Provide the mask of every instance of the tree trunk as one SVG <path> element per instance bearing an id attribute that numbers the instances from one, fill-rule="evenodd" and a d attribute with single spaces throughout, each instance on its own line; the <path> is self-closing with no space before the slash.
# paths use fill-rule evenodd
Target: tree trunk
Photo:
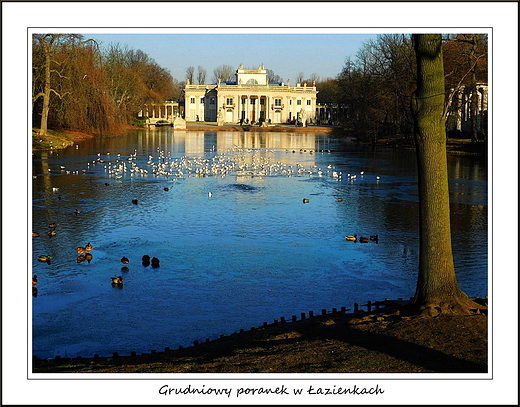
<path id="1" fill-rule="evenodd" d="M 50 102 L 51 84 L 51 60 L 50 51 L 48 46 L 44 37 L 40 42 L 44 51 L 45 59 L 45 80 L 43 96 L 43 104 L 41 116 L 41 121 L 40 128 L 38 134 L 42 136 L 47 134 L 49 107 Z"/>
<path id="2" fill-rule="evenodd" d="M 478 118 L 478 93 L 477 89 L 475 69 L 476 65 L 473 69 L 472 76 L 471 89 L 470 112 L 471 127 L 472 139 L 473 142 L 477 142 L 478 140 L 477 122 Z"/>
<path id="3" fill-rule="evenodd" d="M 449 196 L 446 149 L 446 139 L 444 101 L 444 72 L 440 34 L 421 34 L 413 36 L 417 60 L 417 88 L 412 99 L 412 112 L 414 117 L 416 150 L 417 154 L 420 216 L 420 251 L 419 272 L 416 293 L 411 305 L 419 308 L 423 313 L 434 316 L 440 313 L 469 313 L 471 308 L 479 308 L 460 288 L 456 280 L 451 242 Z"/>

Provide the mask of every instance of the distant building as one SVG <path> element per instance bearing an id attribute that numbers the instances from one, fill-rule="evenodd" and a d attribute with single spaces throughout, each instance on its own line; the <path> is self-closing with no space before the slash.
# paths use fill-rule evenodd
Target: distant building
<path id="1" fill-rule="evenodd" d="M 297 84 L 291 87 L 288 81 L 287 86 L 283 83 L 268 83 L 267 72 L 263 64 L 256 69 L 245 69 L 241 64 L 235 74 L 235 82 L 218 81 L 215 85 L 195 85 L 188 82 L 184 88 L 185 98 L 184 114 L 186 121 L 217 121 L 217 117 L 224 123 L 254 122 L 263 121 L 270 123 L 284 123 L 290 120 L 299 119 L 302 114 L 307 121 L 315 121 L 317 91 L 315 85 L 311 86 Z"/>
<path id="2" fill-rule="evenodd" d="M 476 130 L 479 132 L 487 132 L 488 98 L 488 84 L 476 84 L 474 92 L 472 87 L 466 86 L 462 86 L 456 90 L 452 89 L 453 96 L 448 106 L 448 110 L 447 131 L 471 132 L 472 128 L 471 122 L 473 117 L 475 118 Z"/>
<path id="3" fill-rule="evenodd" d="M 181 108 L 178 102 L 174 101 L 166 101 L 162 103 L 152 103 L 145 105 L 142 110 L 137 113 L 137 118 L 145 121 L 152 124 L 159 120 L 163 120 L 166 119 L 172 122 L 174 118 L 181 114 Z"/>

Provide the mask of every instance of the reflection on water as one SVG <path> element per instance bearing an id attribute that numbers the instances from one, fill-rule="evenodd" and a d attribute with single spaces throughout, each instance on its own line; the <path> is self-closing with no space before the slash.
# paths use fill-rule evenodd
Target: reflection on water
<path id="1" fill-rule="evenodd" d="M 126 136 L 85 141 L 63 151 L 35 154 L 33 162 L 33 231 L 41 234 L 33 240 L 33 261 L 31 275 L 38 274 L 38 289 L 33 298 L 33 354 L 44 357 L 140 352 L 184 345 L 259 325 L 278 317 L 344 306 L 351 309 L 353 302 L 413 296 L 418 265 L 418 215 L 415 158 L 413 152 L 368 149 L 330 137 L 311 134 L 248 132 L 173 132 L 171 128 L 132 132 Z M 449 159 L 453 246 L 458 281 L 469 296 L 487 296 L 487 169 L 484 160 L 455 156 Z M 366 243 L 346 241 L 345 235 L 379 236 L 379 240 Z M 56 236 L 48 237 L 49 223 L 56 222 Z M 53 257 L 50 264 L 35 260 L 42 254 Z M 143 256 L 160 260 L 159 268 L 143 260 Z M 125 283 L 112 286 L 112 277 L 120 276 Z M 76 252 L 92 242 L 91 252 Z"/>

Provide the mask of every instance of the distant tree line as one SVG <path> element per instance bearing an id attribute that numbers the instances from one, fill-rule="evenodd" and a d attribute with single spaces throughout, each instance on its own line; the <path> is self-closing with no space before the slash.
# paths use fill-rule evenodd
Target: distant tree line
<path id="1" fill-rule="evenodd" d="M 371 141 L 387 137 L 400 137 L 413 140 L 413 123 L 410 107 L 410 97 L 416 86 L 416 59 L 410 35 L 386 34 L 364 43 L 354 59 L 347 57 L 343 69 L 335 79 L 328 79 L 315 83 L 319 92 L 317 96 L 318 102 L 322 104 L 330 103 L 344 106 L 345 115 L 340 119 L 343 126 L 360 139 Z M 487 36 L 480 34 L 460 34 L 447 36 L 442 41 L 444 59 L 445 91 L 446 105 L 453 109 L 457 108 L 457 102 L 453 97 L 456 92 L 464 88 L 474 95 L 477 91 L 477 84 L 487 83 Z M 470 115 L 473 137 L 476 137 L 478 113 L 475 104 L 477 98 L 472 98 Z"/>
<path id="2" fill-rule="evenodd" d="M 122 47 L 118 44 L 112 44 L 103 52 L 96 42 L 76 34 L 34 34 L 32 40 L 32 91 L 33 127 L 39 128 L 39 134 L 46 134 L 47 128 L 77 130 L 99 135 L 119 132 L 124 125 L 132 121 L 145 104 L 175 99 L 179 97 L 183 86 L 172 78 L 171 74 L 141 50 L 133 50 Z"/>
<path id="3" fill-rule="evenodd" d="M 133 121 L 144 105 L 169 100 L 181 100 L 185 82 L 179 82 L 144 52 L 113 44 L 102 50 L 95 41 L 78 34 L 34 34 L 33 38 L 32 57 L 33 78 L 32 85 L 33 124 L 43 135 L 48 128 L 77 130 L 97 134 L 107 134 L 121 131 L 124 125 Z M 295 83 L 315 85 L 319 92 L 317 96 L 319 104 L 338 104 L 343 106 L 340 124 L 358 138 L 371 141 L 387 137 L 400 137 L 413 140 L 413 122 L 410 110 L 410 99 L 416 85 L 416 66 L 415 55 L 410 35 L 386 34 L 364 43 L 354 58 L 347 57 L 343 68 L 336 78 L 320 78 L 315 72 L 306 79 L 303 72 L 299 72 Z M 487 36 L 480 34 L 461 34 L 443 37 L 446 104 L 455 110 L 459 102 L 455 95 L 461 88 L 475 95 L 479 83 L 487 83 Z M 205 84 L 209 76 L 205 68 L 189 66 L 186 70 L 186 83 Z M 235 69 L 229 65 L 222 64 L 213 70 L 212 83 L 234 80 Z M 477 136 L 478 111 L 475 98 L 471 98 L 470 114 L 473 138 Z M 271 70 L 267 70 L 269 82 L 283 82 L 282 78 Z"/>

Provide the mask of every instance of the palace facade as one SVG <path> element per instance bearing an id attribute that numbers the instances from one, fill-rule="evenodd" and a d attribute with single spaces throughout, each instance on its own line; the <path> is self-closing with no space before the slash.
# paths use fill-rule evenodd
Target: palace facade
<path id="1" fill-rule="evenodd" d="M 214 85 L 195 85 L 188 82 L 184 88 L 185 98 L 184 114 L 186 121 L 206 121 L 210 122 L 219 121 L 223 123 L 250 123 L 254 122 L 283 123 L 296 119 L 314 122 L 316 117 L 316 99 L 317 91 L 315 85 L 311 86 L 296 84 L 296 86 L 290 86 L 290 80 L 287 84 L 281 83 L 269 83 L 264 65 L 259 66 L 258 69 L 245 69 L 241 64 L 235 74 L 235 82 L 219 81 Z"/>

